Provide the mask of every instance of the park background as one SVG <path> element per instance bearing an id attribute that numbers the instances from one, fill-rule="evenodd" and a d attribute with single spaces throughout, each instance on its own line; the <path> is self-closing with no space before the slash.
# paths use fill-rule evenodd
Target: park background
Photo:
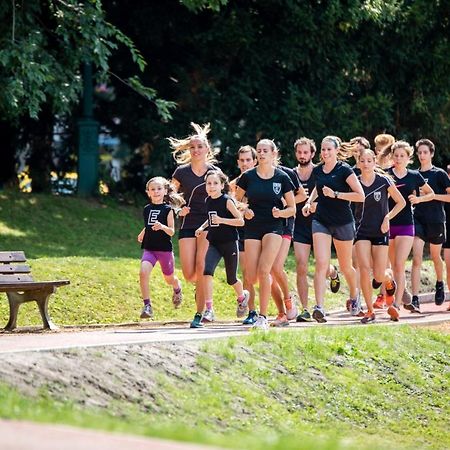
<path id="1" fill-rule="evenodd" d="M 70 278 L 72 285 L 59 289 L 49 305 L 52 316 L 58 325 L 102 325 L 137 321 L 140 308 L 138 274 L 140 249 L 135 237 L 141 228 L 144 182 L 153 175 L 171 176 L 174 166 L 166 137 L 188 135 L 190 121 L 212 124 L 211 143 L 221 149 L 220 164 L 229 175 L 236 174 L 235 160 L 238 147 L 268 136 L 279 144 L 284 164 L 294 165 L 292 142 L 303 134 L 319 142 L 325 134 L 335 134 L 345 139 L 387 132 L 412 143 L 424 136 L 436 142 L 436 161 L 440 166 L 449 163 L 450 82 L 449 1 L 362 1 L 229 1 L 225 0 L 141 1 L 0 1 L 1 49 L 0 133 L 2 138 L 0 173 L 0 249 L 26 251 L 36 279 Z M 325 328 L 254 335 L 207 343 L 113 349 L 80 349 L 1 358 L 0 417 L 69 424 L 241 448 L 305 448 L 326 449 L 449 448 L 448 331 L 408 327 L 357 327 L 347 329 Z M 78 171 L 78 120 L 82 115 L 83 67 L 88 61 L 94 70 L 94 117 L 103 133 L 99 153 L 103 196 L 95 189 L 87 199 L 72 195 L 74 184 L 58 185 Z M 188 320 L 193 314 L 193 286 L 186 286 L 186 302 L 180 310 L 171 310 L 170 293 L 157 268 L 152 287 L 160 294 L 154 303 L 157 320 Z M 234 317 L 233 299 L 221 267 L 216 278 L 218 316 L 226 320 Z M 18 326 L 41 324 L 34 304 L 22 306 Z M 329 308 L 344 305 L 346 285 L 338 295 L 326 295 Z M 111 175 L 111 161 L 117 157 L 123 162 L 119 181 Z M 293 285 L 294 263 L 291 255 L 286 265 Z M 6 322 L 7 302 L 1 301 L 0 318 Z M 18 192 L 18 169 L 22 188 L 33 188 L 31 193 Z M 61 378 L 49 381 L 44 374 L 59 373 Z"/>

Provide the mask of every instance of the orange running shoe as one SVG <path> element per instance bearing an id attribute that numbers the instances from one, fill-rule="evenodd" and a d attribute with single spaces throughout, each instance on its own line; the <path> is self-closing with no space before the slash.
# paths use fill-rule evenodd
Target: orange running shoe
<path id="1" fill-rule="evenodd" d="M 395 298 L 394 296 L 386 296 L 386 306 L 390 307 L 391 306 L 394 304 Z"/>
<path id="2" fill-rule="evenodd" d="M 385 304 L 386 298 L 383 294 L 381 294 L 381 293 L 377 295 L 376 299 L 373 304 L 373 308 L 378 309 L 383 309 Z"/>
<path id="3" fill-rule="evenodd" d="M 366 324 L 372 322 L 374 322 L 376 318 L 375 313 L 372 311 L 368 312 L 367 312 L 361 320 L 362 325 L 363 324 Z"/>
<path id="4" fill-rule="evenodd" d="M 390 320 L 394 321 L 398 321 L 399 319 L 399 312 L 396 306 L 394 305 L 390 305 L 387 311 L 390 317 Z"/>
<path id="5" fill-rule="evenodd" d="M 286 316 L 287 315 L 283 313 L 279 313 L 275 320 L 272 322 L 270 324 L 271 327 L 281 327 L 288 326 L 289 324 L 289 322 Z"/>

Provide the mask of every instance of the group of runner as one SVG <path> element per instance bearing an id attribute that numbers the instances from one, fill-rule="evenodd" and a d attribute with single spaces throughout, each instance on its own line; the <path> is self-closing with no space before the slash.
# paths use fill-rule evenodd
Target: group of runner
<path id="1" fill-rule="evenodd" d="M 219 262 L 223 257 L 227 281 L 236 293 L 236 315 L 255 328 L 268 329 L 267 315 L 270 298 L 274 300 L 279 315 L 269 325 L 286 326 L 290 320 L 326 322 L 324 303 L 327 277 L 332 291 L 336 293 L 340 287 L 339 271 L 344 277 L 350 290 L 346 306 L 352 316 L 360 316 L 362 324 L 375 321 L 375 310 L 386 307 L 391 320 L 398 321 L 400 304 L 412 312 L 420 312 L 419 296 L 420 274 L 424 244 L 428 241 L 436 275 L 435 303 L 441 306 L 445 299 L 441 251 L 442 245 L 448 273 L 450 266 L 450 240 L 446 240 L 445 206 L 450 203 L 450 179 L 445 171 L 432 165 L 435 146 L 429 139 L 421 139 L 415 144 L 420 170 L 408 170 L 414 151 L 411 145 L 388 134 L 377 135 L 373 152 L 367 139 L 360 136 L 343 143 L 338 136 L 327 136 L 321 141 L 319 165 L 312 163 L 317 151 L 314 140 L 302 137 L 293 144 L 298 166 L 292 169 L 281 165 L 278 148 L 272 140 L 262 139 L 253 147 L 246 145 L 238 149 L 237 162 L 241 174 L 229 183 L 226 175 L 217 167 L 216 153 L 208 141 L 209 125 L 192 124 L 195 132 L 184 139 L 168 138 L 177 166 L 171 181 L 158 176 L 149 180 L 145 189 L 151 202 L 144 208 L 144 226 L 138 237 L 143 249 L 140 276 L 141 292 L 144 304 L 140 318 L 154 317 L 148 285 L 153 266 L 159 261 L 166 282 L 173 287 L 173 305 L 178 308 L 182 301 L 181 283 L 175 275 L 171 237 L 175 232 L 175 214 L 180 218 L 179 241 L 180 262 L 184 279 L 195 284 L 196 312 L 190 326 L 195 329 L 215 320 L 213 301 L 213 276 Z M 284 264 L 293 243 L 297 272 L 297 291 L 301 306 L 300 312 L 291 294 Z M 308 298 L 308 264 L 312 248 L 315 260 L 314 284 L 315 304 L 310 314 Z M 406 289 L 405 265 L 412 249 L 413 255 L 411 283 L 412 297 Z M 340 269 L 330 263 L 333 244 Z M 259 312 L 255 302 L 255 284 L 259 284 Z M 366 313 L 361 306 L 361 293 L 365 300 Z M 381 290 L 373 302 L 373 289 Z M 351 158 L 356 162 L 352 168 L 346 161 Z M 242 282 L 238 277 L 238 264 L 242 271 Z"/>

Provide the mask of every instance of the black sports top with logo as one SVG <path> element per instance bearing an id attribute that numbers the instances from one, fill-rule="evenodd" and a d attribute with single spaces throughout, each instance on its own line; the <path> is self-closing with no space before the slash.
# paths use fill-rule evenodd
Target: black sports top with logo
<path id="1" fill-rule="evenodd" d="M 284 208 L 282 199 L 285 193 L 294 190 L 294 186 L 291 181 L 288 175 L 278 168 L 275 168 L 273 177 L 266 179 L 261 178 L 257 173 L 257 169 L 253 168 L 243 173 L 236 184 L 245 191 L 248 201 L 249 207 L 254 213 L 254 217 L 250 220 L 245 219 L 245 227 L 249 226 L 253 228 L 266 228 L 273 225 L 275 228 L 283 224 L 284 219 L 280 218 L 274 218 L 272 214 L 272 208 L 276 207 L 280 209 Z"/>
<path id="2" fill-rule="evenodd" d="M 369 187 L 361 183 L 366 200 L 362 203 L 359 202 L 355 204 L 355 215 L 357 235 L 367 237 L 376 237 L 387 236 L 389 233 L 382 233 L 381 228 L 384 218 L 389 211 L 389 195 L 388 191 L 389 187 L 393 185 L 393 181 L 387 176 L 376 173 L 374 182 Z"/>
<path id="3" fill-rule="evenodd" d="M 406 175 L 399 179 L 395 174 L 393 168 L 391 168 L 386 171 L 393 179 L 395 185 L 402 195 L 406 202 L 406 206 L 390 221 L 390 225 L 413 225 L 413 209 L 408 197 L 410 194 L 420 195 L 420 189 L 425 183 L 425 181 L 421 174 L 416 170 L 407 169 Z M 392 209 L 395 205 L 394 199 L 389 198 L 389 207 Z"/>
<path id="4" fill-rule="evenodd" d="M 347 182 L 348 177 L 355 174 L 352 169 L 346 162 L 338 161 L 333 169 L 328 173 L 323 172 L 324 165 L 320 164 L 313 169 L 313 174 L 316 180 L 316 185 L 318 197 L 317 200 L 318 204 L 315 214 L 314 219 L 327 226 L 336 226 L 345 225 L 354 222 L 354 220 L 349 201 L 327 197 L 323 193 L 323 187 L 327 186 L 336 192 L 350 192 L 351 190 Z"/>
<path id="5" fill-rule="evenodd" d="M 444 207 L 444 202 L 437 200 L 433 200 L 431 201 L 417 204 L 414 209 L 414 218 L 418 220 L 421 223 L 443 223 L 446 218 Z M 424 178 L 425 182 L 432 188 L 435 194 L 446 194 L 447 190 L 450 186 L 450 181 L 449 177 L 445 171 L 432 165 L 431 170 L 423 171 L 419 170 L 420 175 Z"/>
<path id="6" fill-rule="evenodd" d="M 181 222 L 180 229 L 196 229 L 204 223 L 207 218 L 205 201 L 208 196 L 206 192 L 206 184 L 204 178 L 208 170 L 219 169 L 213 165 L 209 164 L 208 163 L 206 172 L 199 176 L 193 172 L 190 163 L 177 167 L 172 176 L 176 180 L 180 183 L 179 192 L 183 194 L 184 199 L 186 202 L 186 206 L 190 207 L 190 213 L 181 218 Z"/>
<path id="7" fill-rule="evenodd" d="M 312 220 L 315 214 L 310 214 L 307 216 L 303 216 L 302 209 L 305 204 L 307 200 L 296 204 L 297 212 L 296 210 L 295 225 L 295 229 L 299 229 L 299 227 L 306 226 L 311 229 Z M 309 196 L 316 185 L 316 181 L 315 176 L 313 171 L 311 172 L 310 177 L 306 180 L 301 180 L 297 170 L 296 169 L 296 174 L 302 186 L 308 193 Z"/>
<path id="8" fill-rule="evenodd" d="M 170 236 L 162 230 L 154 231 L 151 227 L 157 222 L 167 226 L 168 213 L 173 209 L 167 204 L 151 204 L 146 205 L 143 212 L 144 220 L 145 232 L 141 247 L 146 250 L 163 251 L 172 251 L 172 244 Z"/>
<path id="9" fill-rule="evenodd" d="M 207 240 L 213 244 L 216 243 L 223 243 L 237 240 L 238 238 L 237 227 L 224 224 L 211 224 L 211 218 L 215 215 L 224 218 L 235 218 L 227 208 L 227 200 L 234 201 L 226 194 L 222 194 L 221 196 L 215 199 L 209 197 L 206 201 L 208 220 L 208 231 Z"/>

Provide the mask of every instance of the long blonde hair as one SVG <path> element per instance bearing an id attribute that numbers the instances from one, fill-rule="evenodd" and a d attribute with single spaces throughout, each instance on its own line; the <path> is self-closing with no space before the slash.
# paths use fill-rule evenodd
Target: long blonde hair
<path id="1" fill-rule="evenodd" d="M 208 152 L 206 156 L 206 162 L 211 163 L 217 163 L 216 155 L 220 152 L 217 150 L 212 149 L 207 137 L 207 136 L 211 129 L 209 123 L 205 124 L 201 126 L 193 122 L 190 123 L 195 132 L 185 138 L 180 139 L 169 137 L 168 140 L 172 149 L 172 154 L 178 165 L 183 164 L 187 164 L 191 162 L 191 156 L 190 152 L 191 142 L 194 140 L 199 140 L 205 143 L 208 148 Z"/>
<path id="2" fill-rule="evenodd" d="M 322 143 L 325 141 L 331 142 L 337 150 L 337 159 L 342 161 L 346 161 L 348 159 L 357 155 L 358 151 L 359 142 L 344 142 L 337 136 L 330 135 L 322 138 Z"/>

